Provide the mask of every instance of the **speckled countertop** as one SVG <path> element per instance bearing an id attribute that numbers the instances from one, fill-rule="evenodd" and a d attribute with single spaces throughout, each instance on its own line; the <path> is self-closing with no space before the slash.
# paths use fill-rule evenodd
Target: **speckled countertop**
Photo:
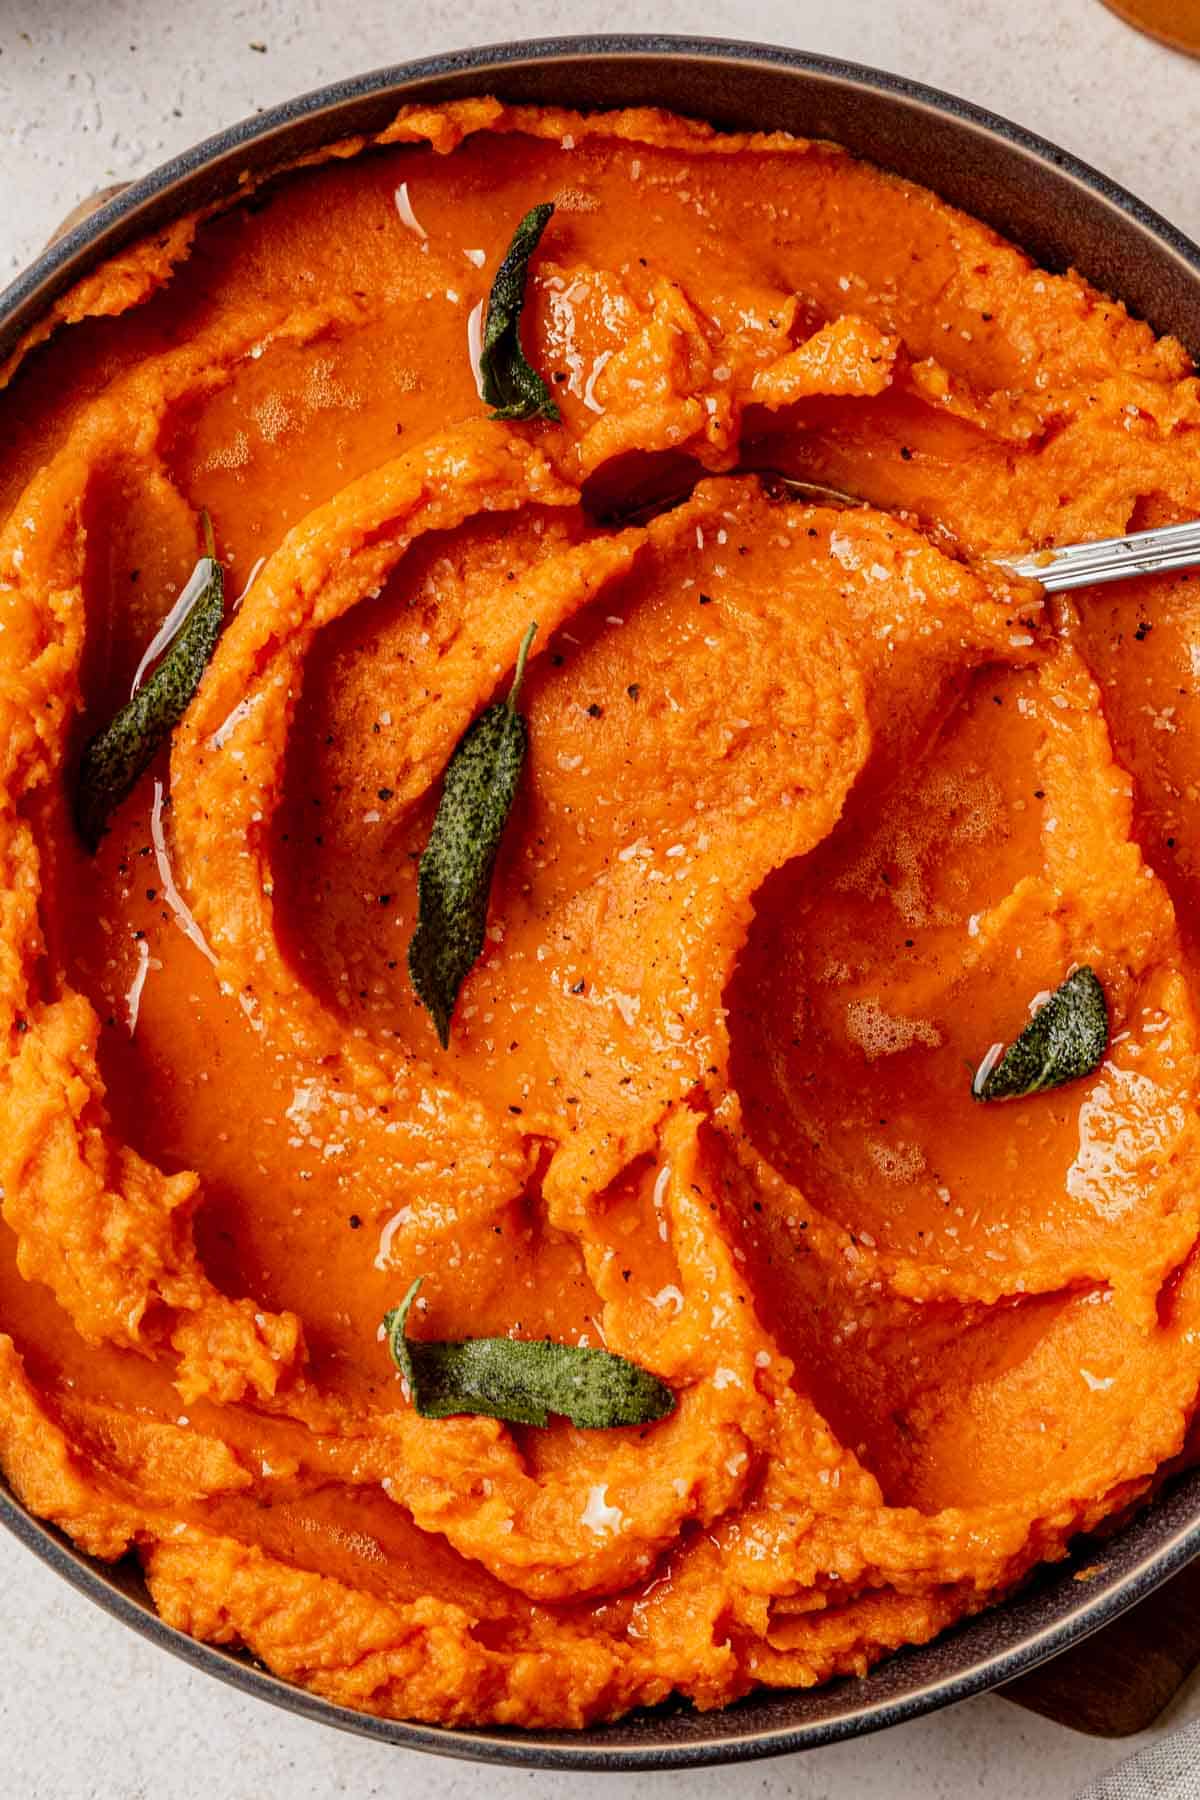
<path id="1" fill-rule="evenodd" d="M 36 0 L 0 0 L 0 282 L 12 277 L 83 194 L 146 169 L 231 121 L 337 77 L 455 47 L 521 36 L 636 30 L 754 37 L 866 62 L 943 86 L 1042 132 L 1133 189 L 1191 235 L 1200 237 L 1200 193 L 1192 150 L 1200 117 L 1200 67 L 1133 34 L 1095 0 L 1028 0 L 984 6 L 977 0 L 763 0 L 753 9 L 720 0 L 529 0 L 518 9 L 497 0 L 427 0 L 418 8 L 399 0 Z M 265 1707 L 187 1668 L 114 1623 L 4 1536 L 0 1546 L 0 1793 L 35 1800 L 288 1800 L 416 1794 L 423 1800 L 551 1800 L 564 1778 L 475 1768 L 371 1746 Z M 880 1736 L 781 1761 L 703 1774 L 574 1777 L 569 1790 L 617 1800 L 713 1800 L 728 1793 L 785 1800 L 1063 1800 L 1132 1747 L 1084 1739 L 988 1696 Z M 1172 1709 L 1174 1721 L 1200 1716 L 1200 1685 L 1193 1683 Z"/>

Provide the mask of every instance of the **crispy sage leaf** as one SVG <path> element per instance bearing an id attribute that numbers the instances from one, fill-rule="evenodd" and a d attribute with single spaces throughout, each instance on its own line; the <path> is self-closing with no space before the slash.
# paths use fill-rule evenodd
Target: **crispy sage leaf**
<path id="1" fill-rule="evenodd" d="M 409 945 L 408 964 L 414 990 L 431 1015 L 443 1048 L 449 1045 L 450 1022 L 460 988 L 483 948 L 488 900 L 496 858 L 527 750 L 528 726 L 516 706 L 529 648 L 538 626 L 533 622 L 522 640 L 509 697 L 484 711 L 462 737 L 447 767 L 442 796 L 418 872 L 418 922 Z"/>
<path id="2" fill-rule="evenodd" d="M 440 1418 L 464 1414 L 481 1415 L 532 1426 L 546 1426 L 550 1413 L 566 1415 L 578 1428 L 602 1429 L 650 1423 L 673 1412 L 676 1402 L 672 1390 L 651 1373 L 624 1358 L 605 1351 L 559 1344 L 548 1340 L 526 1341 L 500 1337 L 448 1342 L 415 1340 L 407 1336 L 405 1323 L 422 1281 L 415 1280 L 398 1307 L 385 1314 L 384 1325 L 391 1356 L 406 1380 L 416 1410 L 425 1417 Z"/>
<path id="3" fill-rule="evenodd" d="M 205 549 L 185 588 L 196 590 L 173 639 L 152 674 L 110 721 L 84 748 L 78 774 L 75 804 L 76 825 L 88 849 L 95 852 L 114 811 L 128 796 L 162 744 L 182 718 L 199 685 L 219 637 L 224 611 L 223 569 L 216 558 L 210 519 L 202 514 Z"/>
<path id="4" fill-rule="evenodd" d="M 528 265 L 554 209 L 553 202 L 534 206 L 520 221 L 494 279 L 487 307 L 479 366 L 483 399 L 494 409 L 492 417 L 504 420 L 524 420 L 541 417 L 557 422 L 561 416 L 545 382 L 528 363 L 520 342 L 519 323 L 524 305 Z"/>
<path id="5" fill-rule="evenodd" d="M 1102 1062 L 1108 1042 L 1109 1020 L 1104 991 L 1092 968 L 1086 966 L 1073 970 L 998 1059 L 985 1058 L 972 1083 L 974 1098 L 985 1101 L 1016 1099 L 1062 1085 L 1092 1073 Z"/>

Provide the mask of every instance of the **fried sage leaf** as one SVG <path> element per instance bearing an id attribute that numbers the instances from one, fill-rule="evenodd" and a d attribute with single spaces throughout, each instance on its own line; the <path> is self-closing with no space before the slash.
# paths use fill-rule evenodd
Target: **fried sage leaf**
<path id="1" fill-rule="evenodd" d="M 522 640 L 510 695 L 481 714 L 460 740 L 447 767 L 441 800 L 418 872 L 418 922 L 409 945 L 408 965 L 415 992 L 432 1016 L 442 1048 L 448 1048 L 451 1016 L 462 984 L 483 948 L 488 901 L 496 858 L 527 751 L 528 725 L 516 706 L 530 645 L 538 627 L 534 622 Z"/>
<path id="2" fill-rule="evenodd" d="M 990 1055 L 982 1062 L 971 1087 L 975 1098 L 982 1101 L 1015 1100 L 1090 1075 L 1102 1062 L 1108 1042 L 1109 1022 L 1105 993 L 1092 968 L 1085 966 L 1073 971 L 1038 1011 L 1015 1040 L 995 1059 Z"/>
<path id="3" fill-rule="evenodd" d="M 384 1325 L 391 1356 L 406 1380 L 416 1410 L 425 1417 L 440 1418 L 464 1414 L 481 1415 L 532 1426 L 546 1426 L 550 1414 L 563 1414 L 580 1428 L 603 1429 L 648 1423 L 669 1415 L 677 1405 L 672 1390 L 651 1373 L 624 1358 L 605 1351 L 559 1344 L 549 1340 L 526 1341 L 507 1338 L 478 1338 L 455 1342 L 413 1340 L 406 1335 L 406 1321 L 422 1281 L 415 1280 L 398 1307 L 385 1314 Z"/>
<path id="4" fill-rule="evenodd" d="M 223 570 L 215 555 L 211 524 L 206 512 L 201 516 L 206 547 L 180 597 L 183 608 L 178 629 L 154 671 L 110 721 L 84 748 L 78 774 L 74 812 L 78 829 L 89 850 L 95 852 L 113 813 L 130 793 L 160 747 L 180 721 L 196 691 L 216 645 L 224 615 Z"/>
<path id="5" fill-rule="evenodd" d="M 532 207 L 518 225 L 491 287 L 484 326 L 479 372 L 483 398 L 494 410 L 492 417 L 503 420 L 525 420 L 540 417 L 558 422 L 560 413 L 543 378 L 528 364 L 520 341 L 519 324 L 524 304 L 529 263 L 554 209 L 553 202 Z"/>

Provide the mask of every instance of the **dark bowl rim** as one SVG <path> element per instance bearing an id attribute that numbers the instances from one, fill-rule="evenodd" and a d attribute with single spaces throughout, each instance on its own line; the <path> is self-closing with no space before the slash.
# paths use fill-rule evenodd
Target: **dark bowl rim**
<path id="1" fill-rule="evenodd" d="M 501 78 L 506 68 L 537 61 L 580 62 L 636 56 L 676 61 L 694 59 L 794 69 L 820 81 L 856 85 L 891 95 L 1009 143 L 1124 214 L 1193 273 L 1200 277 L 1200 246 L 1114 179 L 1032 130 L 946 90 L 864 64 L 750 40 L 666 34 L 596 34 L 507 41 L 386 66 L 312 90 L 228 126 L 147 172 L 49 245 L 0 292 L 0 354 L 54 303 L 88 265 L 138 236 L 138 218 L 152 203 L 208 166 L 290 130 L 299 119 L 335 113 L 348 103 L 425 81 L 494 68 Z"/>
<path id="2" fill-rule="evenodd" d="M 240 1690 L 312 1720 L 380 1742 L 463 1760 L 537 1769 L 622 1771 L 688 1768 L 752 1760 L 823 1746 L 901 1723 L 1004 1684 L 1083 1640 L 1143 1599 L 1200 1552 L 1200 1484 L 1195 1491 L 1153 1504 L 1181 1514 L 1175 1528 L 1107 1582 L 1100 1581 L 1061 1616 L 899 1697 L 887 1697 L 840 1717 L 783 1725 L 750 1725 L 744 1734 L 596 1746 L 561 1733 L 439 1727 L 363 1714 L 323 1699 L 218 1646 L 200 1642 L 175 1629 L 57 1530 L 30 1515 L 0 1484 L 0 1524 L 71 1585 L 152 1643 Z M 384 67 L 307 92 L 221 130 L 133 182 L 48 247 L 0 293 L 0 359 L 84 272 L 149 229 L 142 215 L 204 170 L 325 113 L 334 139 L 338 114 L 346 106 L 433 80 L 494 70 L 500 88 L 507 70 L 532 63 L 608 59 L 711 60 L 795 70 L 811 79 L 893 95 L 914 107 L 952 118 L 980 136 L 1000 139 L 1127 217 L 1200 284 L 1200 247 L 1120 184 L 1040 135 L 961 97 L 917 81 L 845 60 L 753 41 L 664 34 L 601 34 L 518 40 L 444 53 Z M 1018 1594 L 989 1611 L 1019 1616 L 1024 1598 Z M 1121 1534 L 1132 1543 L 1137 1521 Z"/>

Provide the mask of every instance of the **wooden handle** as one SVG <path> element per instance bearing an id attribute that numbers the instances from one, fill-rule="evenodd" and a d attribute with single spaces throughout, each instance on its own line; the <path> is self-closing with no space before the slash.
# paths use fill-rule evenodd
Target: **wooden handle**
<path id="1" fill-rule="evenodd" d="M 63 219 L 47 241 L 45 247 L 49 248 L 56 243 L 72 229 L 85 220 L 107 202 L 123 192 L 131 184 L 127 182 L 118 182 L 95 192 L 76 205 Z"/>
<path id="2" fill-rule="evenodd" d="M 1069 1651 L 999 1690 L 1007 1699 L 1081 1732 L 1113 1738 L 1136 1734 L 1152 1724 L 1200 1662 L 1200 1563 L 1198 1559 L 1134 1608 Z"/>

